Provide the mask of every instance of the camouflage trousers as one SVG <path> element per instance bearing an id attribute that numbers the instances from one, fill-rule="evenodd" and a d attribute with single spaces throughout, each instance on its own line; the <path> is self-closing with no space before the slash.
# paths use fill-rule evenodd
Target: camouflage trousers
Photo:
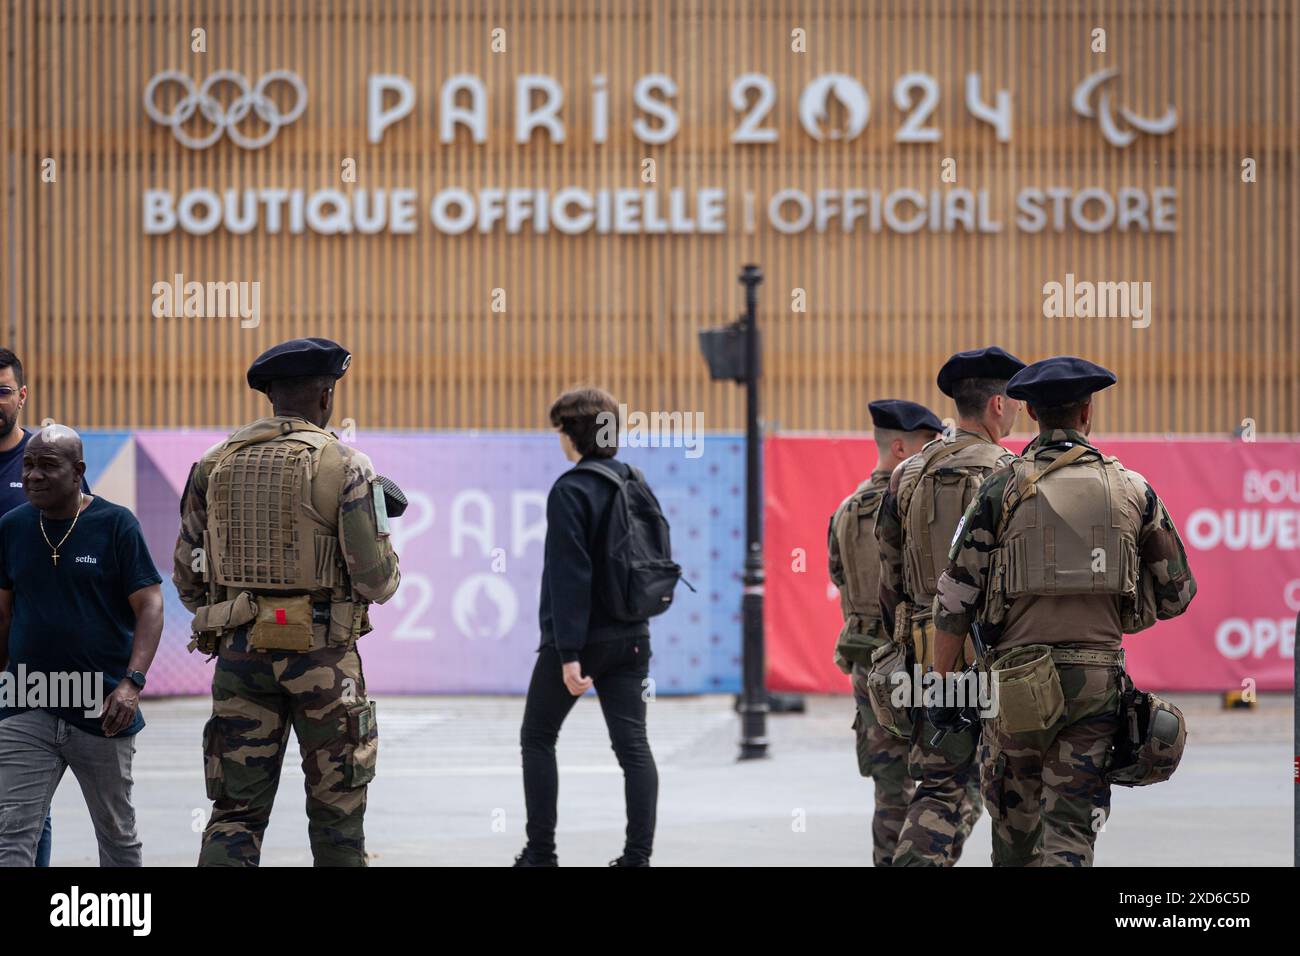
<path id="1" fill-rule="evenodd" d="M 203 835 L 199 866 L 257 866 L 274 799 L 291 727 L 298 740 L 304 770 L 310 847 L 316 866 L 366 866 L 363 826 L 367 784 L 375 774 L 378 739 L 373 703 L 366 699 L 361 662 L 354 646 L 328 646 L 301 653 L 248 651 L 241 633 L 223 643 L 213 679 L 213 713 L 204 730 L 205 780 L 213 811 Z"/>
<path id="2" fill-rule="evenodd" d="M 906 813 L 915 785 L 908 775 L 907 760 L 909 743 L 881 728 L 865 695 L 867 668 L 855 663 L 851 669 L 857 713 L 853 725 L 856 737 L 857 760 L 860 774 L 874 780 L 874 810 L 872 828 L 874 866 L 890 866 L 892 862 Z"/>
<path id="3" fill-rule="evenodd" d="M 918 784 L 909 804 L 894 859 L 894 866 L 952 866 L 959 859 L 964 845 L 981 813 L 979 766 L 977 759 L 978 734 L 971 731 L 945 735 L 936 748 L 929 744 L 937 730 L 918 713 L 909 751 L 909 772 Z"/>
<path id="4" fill-rule="evenodd" d="M 1105 778 L 1109 749 L 1119 726 L 1120 672 L 1117 667 L 1057 664 L 1066 703 L 1065 714 L 1049 729 L 1030 734 L 1008 734 L 997 731 L 995 720 L 984 722 L 984 744 L 981 755 L 985 799 L 992 818 L 994 866 L 1092 866 L 1095 839 L 1109 815 L 1111 788 Z"/>

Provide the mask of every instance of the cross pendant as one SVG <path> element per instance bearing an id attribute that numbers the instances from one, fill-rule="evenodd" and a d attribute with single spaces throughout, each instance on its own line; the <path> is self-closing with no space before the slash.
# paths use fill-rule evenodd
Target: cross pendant
<path id="1" fill-rule="evenodd" d="M 57 552 L 54 552 L 52 555 L 54 564 L 57 568 L 57 564 L 59 556 Z"/>

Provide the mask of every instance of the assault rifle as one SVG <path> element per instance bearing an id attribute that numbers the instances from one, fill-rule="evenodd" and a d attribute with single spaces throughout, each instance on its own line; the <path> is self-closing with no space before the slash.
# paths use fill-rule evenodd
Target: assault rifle
<path id="1" fill-rule="evenodd" d="M 964 684 L 971 675 L 975 675 L 988 657 L 988 647 L 983 638 L 983 625 L 978 621 L 973 621 L 970 626 L 970 633 L 976 653 L 976 660 L 970 664 L 962 671 L 959 684 Z M 980 719 L 978 707 L 969 706 L 961 709 L 958 716 L 959 726 L 955 732 L 963 732 L 977 724 Z M 950 731 L 939 729 L 929 742 L 932 748 L 938 746 Z"/>

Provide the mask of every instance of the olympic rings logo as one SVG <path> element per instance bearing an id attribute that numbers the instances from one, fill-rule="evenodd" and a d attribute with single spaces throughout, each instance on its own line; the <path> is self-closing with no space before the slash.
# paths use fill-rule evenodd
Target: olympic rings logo
<path id="1" fill-rule="evenodd" d="M 308 98 L 306 86 L 298 75 L 288 70 L 275 70 L 267 73 L 251 88 L 246 77 L 234 70 L 219 70 L 209 75 L 197 89 L 189 76 L 180 71 L 168 70 L 155 75 L 144 89 L 144 107 L 148 116 L 159 125 L 170 127 L 176 139 L 190 149 L 203 149 L 215 144 L 225 132 L 234 143 L 246 149 L 260 149 L 274 140 L 280 128 L 297 120 L 306 109 Z M 265 91 L 275 82 L 284 82 L 294 89 L 295 97 L 293 108 L 282 113 Z M 168 114 L 163 112 L 156 105 L 157 89 L 167 83 L 176 83 L 185 93 Z M 252 111 L 269 127 L 258 136 L 247 136 L 237 127 Z M 196 136 L 182 128 L 198 111 L 213 128 L 207 135 Z M 226 106 L 213 95 L 213 90 L 222 84 L 230 84 L 238 90 L 238 95 Z"/>

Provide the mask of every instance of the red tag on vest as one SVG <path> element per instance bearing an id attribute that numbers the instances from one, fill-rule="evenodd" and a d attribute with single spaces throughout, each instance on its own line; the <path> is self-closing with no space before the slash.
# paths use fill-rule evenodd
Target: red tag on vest
<path id="1" fill-rule="evenodd" d="M 275 608 L 275 617 L 277 625 L 283 625 L 287 624 L 287 617 L 285 609 L 281 608 Z"/>

